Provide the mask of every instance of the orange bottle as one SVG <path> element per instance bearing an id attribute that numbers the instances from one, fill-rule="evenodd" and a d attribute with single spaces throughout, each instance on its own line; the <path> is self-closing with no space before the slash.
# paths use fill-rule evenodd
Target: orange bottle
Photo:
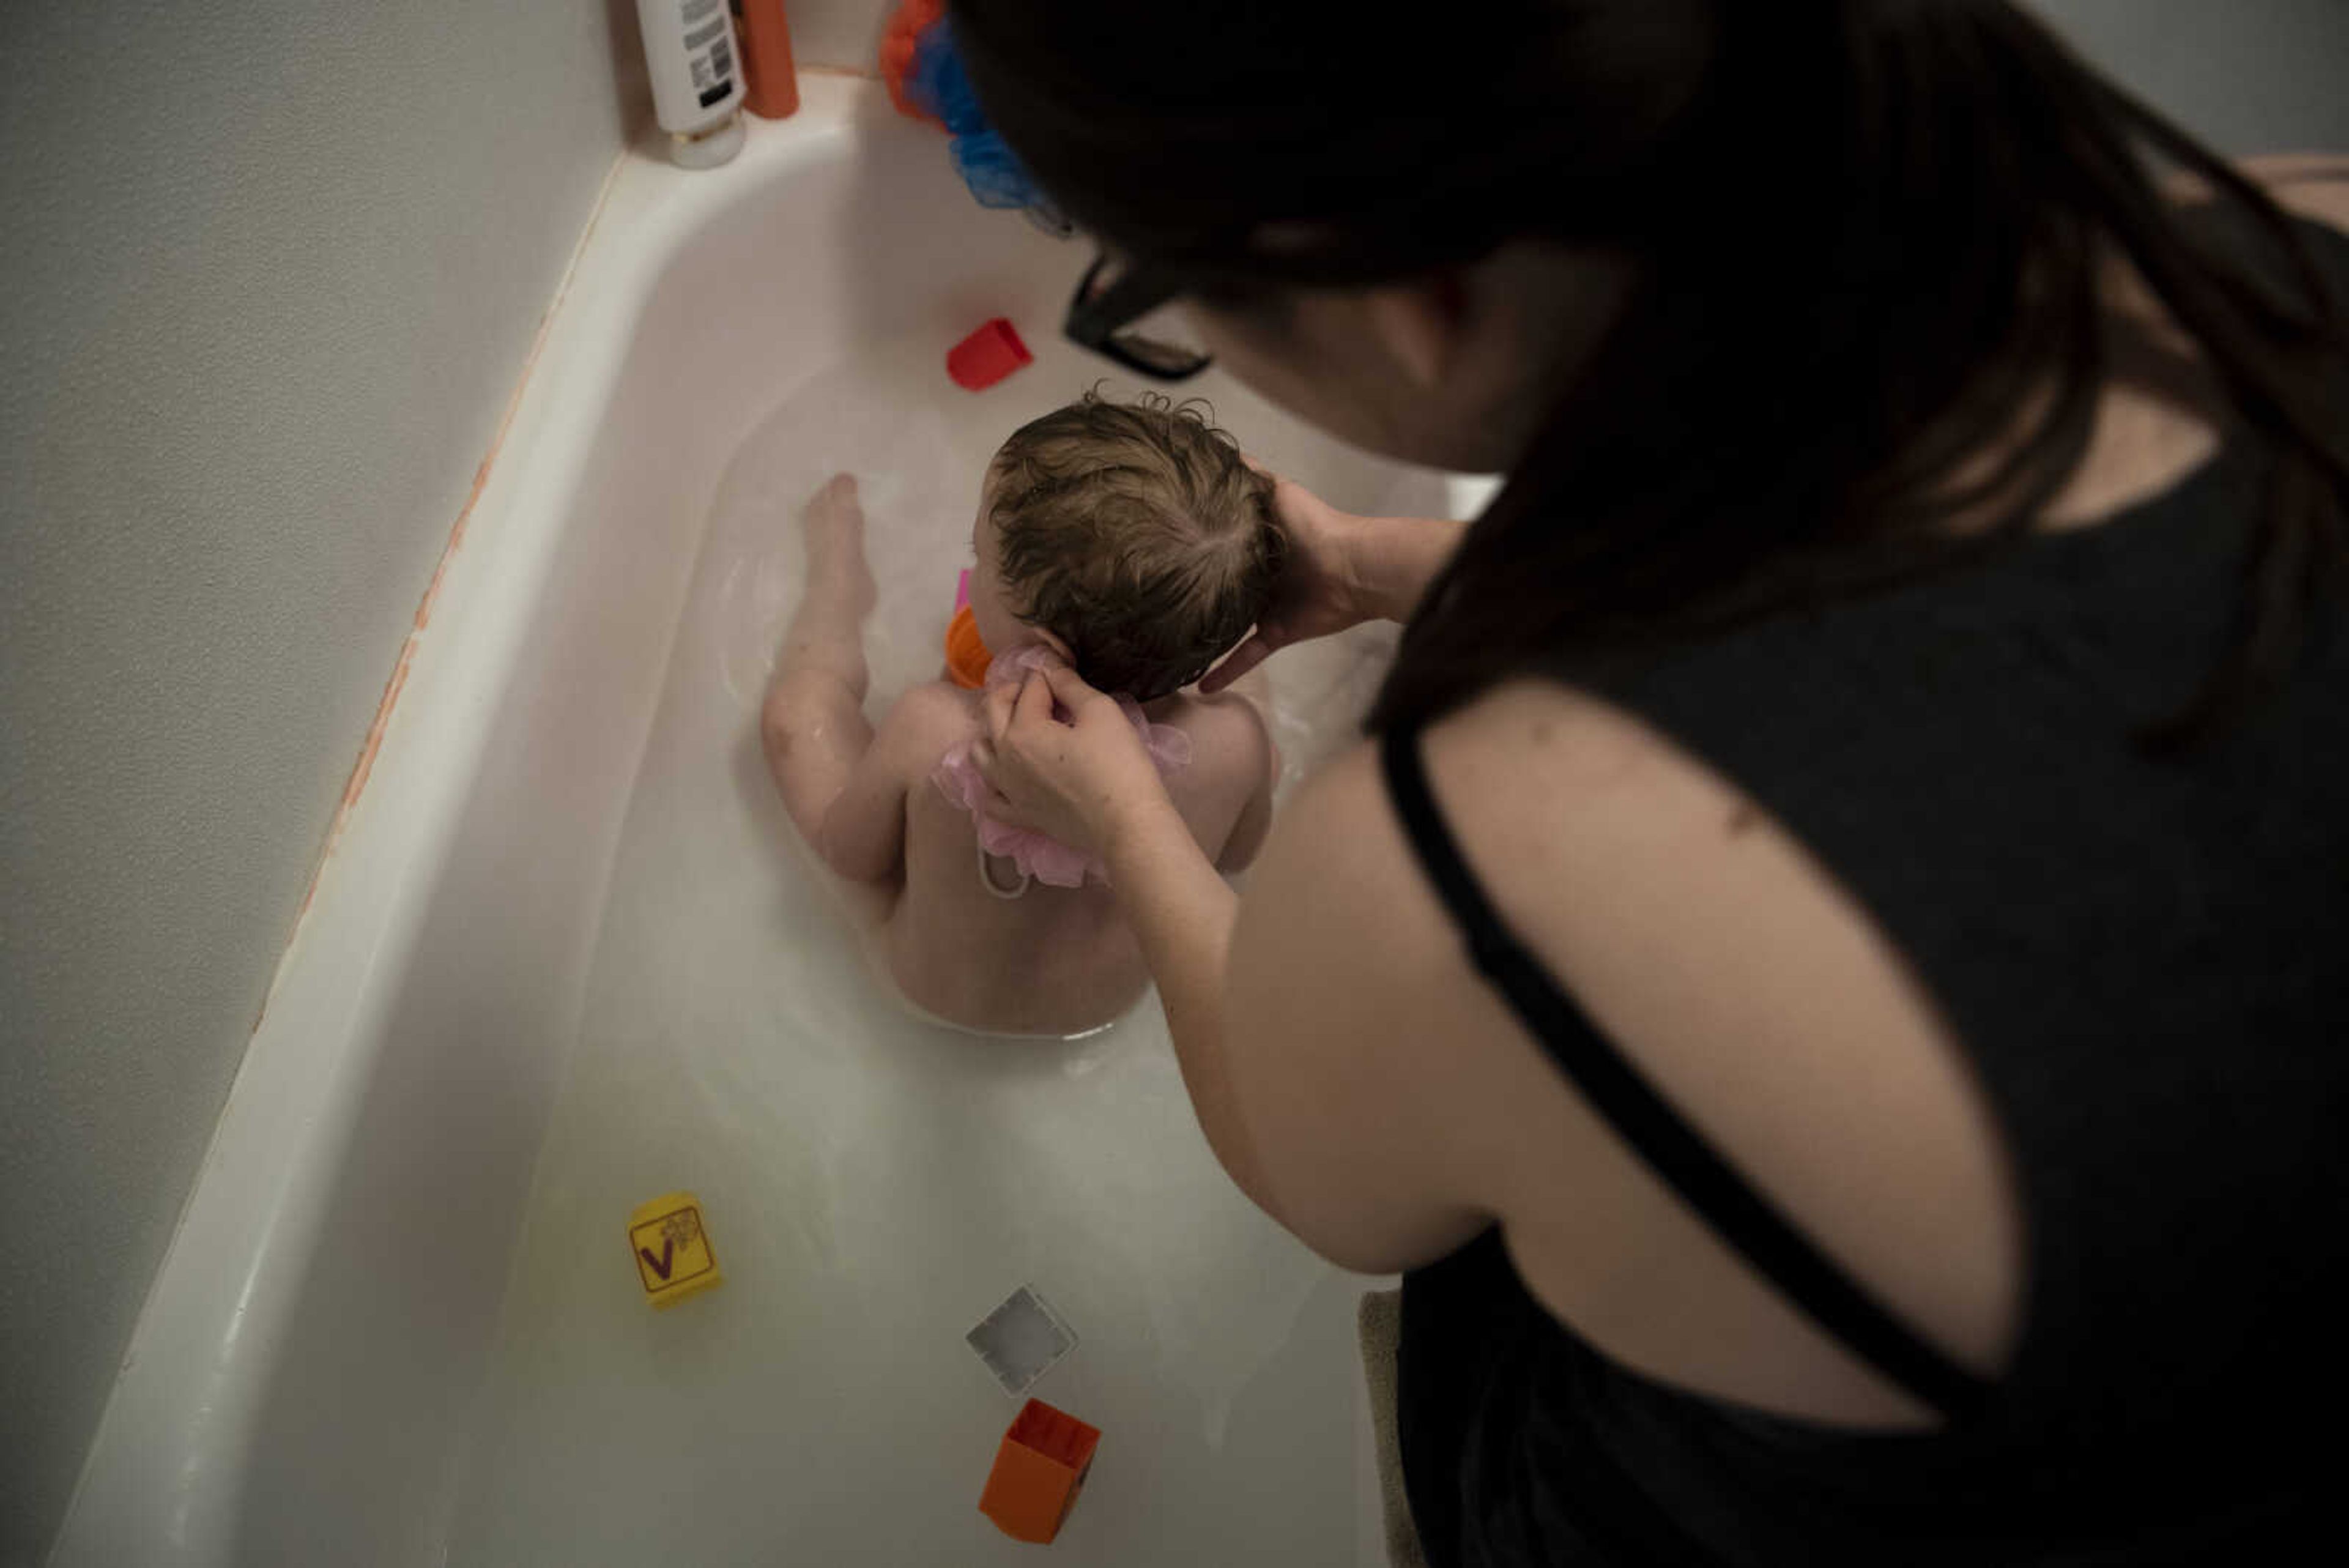
<path id="1" fill-rule="evenodd" d="M 800 106 L 794 62 L 782 0 L 730 0 L 742 54 L 747 87 L 746 106 L 753 112 L 769 119 L 788 117 Z"/>

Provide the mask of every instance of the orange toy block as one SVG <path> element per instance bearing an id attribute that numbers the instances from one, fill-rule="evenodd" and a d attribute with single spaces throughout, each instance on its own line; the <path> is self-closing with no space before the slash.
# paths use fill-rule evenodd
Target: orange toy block
<path id="1" fill-rule="evenodd" d="M 1017 1416 L 1002 1442 L 978 1506 L 1009 1537 L 1033 1543 L 1050 1543 L 1069 1513 L 1086 1478 L 1101 1435 L 1098 1429 L 1041 1401 L 1030 1399 Z"/>

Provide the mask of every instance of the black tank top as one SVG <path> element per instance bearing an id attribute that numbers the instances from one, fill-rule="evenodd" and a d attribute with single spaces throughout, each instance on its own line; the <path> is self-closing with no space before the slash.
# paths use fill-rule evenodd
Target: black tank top
<path id="1" fill-rule="evenodd" d="M 2028 1230 L 2023 1334 L 2008 1376 L 1982 1385 L 1906 1328 L 1744 1183 L 1604 1039 L 1492 910 L 1428 789 L 1413 731 L 1381 738 L 1388 786 L 1405 832 L 1480 968 L 1564 1074 L 1700 1215 L 1826 1330 L 1947 1417 L 1930 1433 L 1876 1436 L 1767 1415 L 1668 1386 L 1608 1359 L 1530 1298 L 1494 1233 L 1406 1279 L 1398 1397 L 1408 1495 L 1435 1568 L 1562 1563 L 2132 1563 L 2286 1560 L 2341 1529 L 2315 1502 L 2340 1484 L 2339 1409 L 2349 1378 L 2349 630 L 2329 615 L 2285 688 L 2183 762 L 2153 761 L 2137 736 L 2179 709 L 2226 645 L 2248 526 L 2261 504 L 2264 462 L 2241 441 L 2164 496 L 2094 529 L 2033 536 L 1992 561 L 1892 593 L 1747 627 L 1595 688 L 1735 782 L 1826 865 L 1902 951 L 1968 1053 L 2014 1162 Z M 2327 260 L 2344 274 L 2349 246 L 2325 237 Z"/>

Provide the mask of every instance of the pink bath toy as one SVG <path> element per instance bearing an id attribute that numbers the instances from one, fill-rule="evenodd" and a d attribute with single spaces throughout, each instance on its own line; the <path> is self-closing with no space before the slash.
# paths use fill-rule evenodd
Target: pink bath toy
<path id="1" fill-rule="evenodd" d="M 980 847 L 989 855 L 1011 860 L 1023 877 L 1054 887 L 1075 888 L 1089 879 L 1107 885 L 1106 867 L 1096 857 L 1040 832 L 1015 827 L 992 817 L 981 809 L 989 791 L 971 753 L 974 742 L 965 741 L 947 751 L 933 772 L 931 780 L 950 803 L 973 815 Z M 1115 699 L 1127 719 L 1135 726 L 1162 777 L 1178 772 L 1191 761 L 1190 738 L 1174 726 L 1151 723 L 1133 698 L 1121 694 Z M 1065 665 L 1049 648 L 1030 644 L 994 659 L 986 677 L 987 689 L 1022 684 L 1031 671 Z"/>

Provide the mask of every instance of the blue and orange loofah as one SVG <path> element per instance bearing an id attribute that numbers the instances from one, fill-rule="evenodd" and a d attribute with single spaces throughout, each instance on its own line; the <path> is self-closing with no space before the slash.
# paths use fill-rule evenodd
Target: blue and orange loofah
<path id="1" fill-rule="evenodd" d="M 940 126 L 952 137 L 951 154 L 958 172 L 977 202 L 990 208 L 1026 209 L 1044 226 L 1066 231 L 1066 223 L 999 134 L 989 125 L 969 81 L 941 0 L 905 0 L 885 26 L 881 48 L 880 70 L 899 111 Z"/>

